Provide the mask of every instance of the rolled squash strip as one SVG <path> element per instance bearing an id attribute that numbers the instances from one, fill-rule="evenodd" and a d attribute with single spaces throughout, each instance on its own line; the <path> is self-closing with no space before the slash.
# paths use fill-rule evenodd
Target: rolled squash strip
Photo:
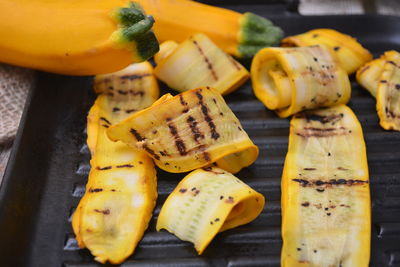
<path id="1" fill-rule="evenodd" d="M 302 34 L 287 37 L 282 40 L 281 45 L 285 47 L 301 46 L 324 45 L 332 49 L 338 58 L 340 66 L 349 74 L 354 72 L 364 64 L 372 59 L 372 54 L 359 43 L 355 38 L 332 29 L 315 29 Z"/>
<path id="2" fill-rule="evenodd" d="M 369 181 L 366 150 L 361 126 L 353 112 L 346 105 L 339 105 L 331 108 L 316 110 L 299 114 L 293 117 L 291 121 L 288 152 L 285 161 L 282 179 L 282 231 L 283 245 L 281 259 L 281 266 L 326 266 L 359 267 L 368 266 L 370 255 L 370 233 L 371 215 Z"/>
<path id="3" fill-rule="evenodd" d="M 254 58 L 251 67 L 251 77 L 254 92 L 257 98 L 263 102 L 266 107 L 277 112 L 278 116 L 283 117 L 287 117 L 300 111 L 322 107 L 326 107 L 339 104 L 344 104 L 348 102 L 351 94 L 351 88 L 348 76 L 344 70 L 338 66 L 334 56 L 331 54 L 330 50 L 323 46 L 313 46 L 309 47 L 287 48 L 266 48 L 259 51 Z"/>
<path id="4" fill-rule="evenodd" d="M 248 71 L 238 62 L 218 47 L 205 35 L 200 33 L 193 35 L 179 45 L 171 41 L 169 41 L 162 45 L 162 49 L 157 54 L 156 59 L 157 65 L 155 69 L 155 75 L 173 89 L 181 92 L 200 87 L 209 86 L 217 89 L 221 94 L 225 95 L 235 90 L 247 80 L 249 76 Z"/>
<path id="5" fill-rule="evenodd" d="M 190 173 L 183 179 L 169 196 L 161 209 L 157 222 L 157 231 L 164 229 L 175 235 L 182 240 L 192 242 L 199 255 L 202 253 L 218 232 L 224 231 L 251 222 L 262 212 L 265 201 L 264 196 L 251 188 L 233 175 L 221 169 L 212 167 L 202 169 L 198 169 Z"/>
<path id="6" fill-rule="evenodd" d="M 143 95 L 135 94 L 115 95 L 103 94 L 99 95 L 91 109 L 88 116 L 88 143 L 92 156 L 90 163 L 91 167 L 86 188 L 86 192 L 73 215 L 72 224 L 78 243 L 81 248 L 87 247 L 99 262 L 104 263 L 108 261 L 114 264 L 119 264 L 133 253 L 145 230 L 151 217 L 157 196 L 156 173 L 152 160 L 142 151 L 133 149 L 121 142 L 111 142 L 106 135 L 106 129 L 129 115 L 133 109 L 137 110 L 155 101 L 158 94 L 158 89 L 154 76 L 146 76 L 142 82 L 147 85 L 152 84 L 157 87 L 141 87 L 139 80 L 131 81 L 130 90 L 143 90 Z M 114 85 L 119 83 L 122 76 L 115 74 L 102 77 L 96 77 L 96 90 L 99 90 L 105 79 L 110 79 L 109 83 Z M 141 75 L 146 68 L 149 74 L 149 63 L 143 63 L 138 66 L 128 68 L 136 70 L 130 75 Z M 117 91 L 126 89 L 125 85 L 121 87 L 115 86 L 113 90 Z"/>
<path id="7" fill-rule="evenodd" d="M 158 167 L 169 172 L 177 173 L 189 171 L 213 164 L 233 173 L 237 172 L 244 167 L 248 166 L 254 162 L 258 155 L 258 147 L 254 145 L 236 117 L 227 105 L 222 97 L 216 90 L 209 87 L 190 90 L 173 97 L 168 94 L 162 97 L 150 107 L 142 111 L 136 113 L 120 123 L 112 126 L 108 130 L 108 136 L 115 141 L 119 140 L 133 147 L 145 150 L 155 161 Z"/>
<path id="8" fill-rule="evenodd" d="M 396 51 L 387 51 L 378 59 L 376 59 L 368 63 L 357 71 L 356 77 L 358 82 L 374 96 L 377 98 L 376 107 L 380 121 L 380 126 L 387 130 L 395 130 L 400 131 L 400 54 Z"/>

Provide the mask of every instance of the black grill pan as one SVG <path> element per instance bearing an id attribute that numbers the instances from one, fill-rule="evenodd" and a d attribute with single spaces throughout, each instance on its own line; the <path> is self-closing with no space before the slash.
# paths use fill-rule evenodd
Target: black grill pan
<path id="1" fill-rule="evenodd" d="M 15 144 L 0 191 L 0 266 L 99 266 L 87 250 L 79 250 L 73 236 L 70 219 L 73 212 L 83 194 L 89 168 L 89 154 L 85 141 L 86 115 L 95 98 L 91 90 L 91 77 L 72 77 L 40 73 L 36 85 L 29 97 Z M 280 119 L 272 112 L 267 110 L 252 94 L 250 82 L 226 98 L 228 103 L 260 150 L 260 156 L 252 166 L 241 171 L 237 176 L 264 195 L 268 199 L 263 213 L 252 223 L 219 234 L 201 256 L 197 256 L 191 244 L 180 240 L 164 231 L 156 233 L 155 224 L 162 203 L 184 174 L 174 174 L 158 171 L 158 185 L 159 196 L 153 218 L 135 254 L 126 261 L 124 266 L 279 266 L 282 241 L 280 234 L 281 221 L 280 212 L 280 179 L 288 143 L 289 119 Z M 400 266 L 400 132 L 385 131 L 379 127 L 375 107 L 375 100 L 355 83 L 352 76 L 352 97 L 349 105 L 355 112 L 362 124 L 367 145 L 371 184 L 372 204 L 372 241 L 371 266 Z M 358 38 L 360 42 L 377 56 L 386 50 L 393 49 L 400 51 L 400 17 L 378 16 L 332 16 L 302 17 L 297 15 L 283 14 L 272 18 L 274 22 L 282 27 L 287 35 L 300 33 L 315 28 L 324 27 L 333 28 Z M 269 14 L 266 6 L 259 5 L 233 6 L 240 11 L 248 10 L 261 15 Z"/>

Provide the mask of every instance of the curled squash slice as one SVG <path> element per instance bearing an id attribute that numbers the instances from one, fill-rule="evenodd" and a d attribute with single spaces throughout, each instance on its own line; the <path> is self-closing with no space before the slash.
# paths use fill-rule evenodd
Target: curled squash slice
<path id="1" fill-rule="evenodd" d="M 376 59 L 368 63 L 357 71 L 356 77 L 358 82 L 374 96 L 376 97 L 376 107 L 380 121 L 380 126 L 387 130 L 395 130 L 400 131 L 400 53 L 394 50 L 385 52 L 379 59 Z"/>
<path id="2" fill-rule="evenodd" d="M 275 110 L 280 117 L 287 117 L 303 110 L 318 108 L 347 103 L 351 94 L 351 88 L 348 76 L 344 70 L 338 65 L 334 56 L 329 49 L 324 46 L 318 46 L 287 48 L 265 48 L 259 51 L 254 58 L 251 67 L 251 74 L 253 89 L 257 98 L 262 101 L 267 108 Z"/>
<path id="3" fill-rule="evenodd" d="M 340 66 L 349 74 L 353 73 L 364 64 L 372 59 L 372 54 L 359 43 L 355 38 L 332 29 L 315 29 L 302 34 L 287 37 L 282 40 L 281 45 L 286 47 L 299 46 L 325 45 L 333 50 L 338 59 Z"/>
<path id="4" fill-rule="evenodd" d="M 282 181 L 282 231 L 283 245 L 281 259 L 281 266 L 340 266 L 345 267 L 356 266 L 360 267 L 368 266 L 370 254 L 370 232 L 371 216 L 369 178 L 365 145 L 361 126 L 353 112 L 345 104 L 333 107 L 301 113 L 293 117 L 291 121 L 288 152 L 285 160 Z"/>
<path id="5" fill-rule="evenodd" d="M 251 188 L 233 175 L 221 169 L 212 167 L 202 169 L 198 169 L 190 173 L 183 179 L 169 196 L 165 202 L 160 212 L 157 222 L 157 230 L 165 229 L 174 234 L 182 240 L 192 242 L 200 255 L 219 231 L 220 232 L 251 222 L 262 212 L 265 201 L 264 196 Z"/>
<path id="6" fill-rule="evenodd" d="M 247 80 L 249 76 L 248 71 L 238 62 L 218 47 L 205 35 L 200 33 L 193 35 L 179 45 L 172 41 L 168 41 L 162 45 L 162 49 L 157 54 L 156 59 L 157 65 L 155 69 L 155 75 L 173 89 L 181 92 L 200 87 L 209 86 L 217 89 L 220 93 L 225 95 L 235 90 Z"/>
<path id="7" fill-rule="evenodd" d="M 242 168 L 248 166 L 254 162 L 258 155 L 258 147 L 254 145 L 236 117 L 227 105 L 222 97 L 216 90 L 209 87 L 204 87 L 188 91 L 173 97 L 168 94 L 162 97 L 150 107 L 136 113 L 118 124 L 111 126 L 108 130 L 108 135 L 111 140 L 120 140 L 129 145 L 144 150 L 154 159 L 157 166 L 166 171 L 176 173 L 189 171 L 209 165 L 213 163 L 224 169 L 233 173 L 237 172 Z"/>
<path id="8" fill-rule="evenodd" d="M 72 224 L 78 243 L 81 248 L 87 247 L 95 257 L 96 261 L 103 263 L 109 261 L 114 264 L 120 263 L 132 254 L 148 225 L 157 196 L 156 171 L 152 160 L 143 152 L 130 147 L 121 142 L 113 142 L 106 136 L 106 129 L 111 125 L 120 121 L 130 114 L 129 110 L 143 108 L 155 101 L 158 94 L 158 88 L 145 88 L 138 85 L 130 84 L 130 90 L 143 90 L 143 96 L 130 94 L 122 95 L 116 94 L 112 95 L 100 94 L 97 98 L 88 115 L 88 137 L 87 141 L 92 157 L 90 163 L 91 167 L 85 193 L 73 215 Z M 110 79 L 109 84 L 119 83 L 122 76 L 114 73 L 105 77 L 96 77 L 96 89 L 100 91 L 105 79 Z M 133 75 L 141 73 L 146 69 L 150 71 L 148 63 L 141 63 L 137 66 L 128 68 L 141 71 L 133 71 L 123 70 Z M 125 90 L 116 85 L 113 90 Z M 147 75 L 146 79 L 156 79 Z"/>

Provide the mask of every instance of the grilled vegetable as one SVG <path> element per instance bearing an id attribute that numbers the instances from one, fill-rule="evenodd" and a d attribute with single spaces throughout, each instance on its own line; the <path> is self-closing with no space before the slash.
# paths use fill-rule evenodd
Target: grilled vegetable
<path id="1" fill-rule="evenodd" d="M 321 44 L 330 47 L 334 51 L 338 58 L 340 66 L 349 74 L 354 72 L 364 64 L 372 59 L 371 53 L 360 44 L 355 38 L 332 29 L 315 29 L 299 35 L 287 37 L 282 40 L 282 46 L 308 46 Z"/>
<path id="2" fill-rule="evenodd" d="M 195 34 L 174 49 L 174 43 L 170 41 L 163 45 L 163 49 L 157 54 L 157 66 L 155 69 L 155 76 L 166 83 L 171 88 L 181 92 L 196 88 L 207 86 L 215 88 L 222 94 L 227 94 L 235 90 L 246 81 L 249 75 L 247 70 L 229 55 L 225 53 L 214 44 L 208 37 L 203 34 Z"/>
<path id="3" fill-rule="evenodd" d="M 162 97 L 150 107 L 131 116 L 122 122 L 109 128 L 108 135 L 112 141 L 120 140 L 133 147 L 143 149 L 154 159 L 157 166 L 166 171 L 176 173 L 189 171 L 215 163 L 221 168 L 234 173 L 254 162 L 258 155 L 258 148 L 252 142 L 236 117 L 227 105 L 221 95 L 214 89 L 207 87 L 188 91 L 173 97 L 169 94 Z"/>
<path id="4" fill-rule="evenodd" d="M 146 16 L 138 5 L 124 0 L 105 0 L 100 2 L 91 0 L 69 1 L 21 0 L 16 1 L 10 0 L 0 1 L 0 61 L 6 63 L 58 73 L 73 75 L 83 75 L 107 73 L 121 69 L 132 63 L 146 60 L 158 51 L 158 42 L 154 34 L 151 30 L 154 21 L 151 16 Z"/>
<path id="5" fill-rule="evenodd" d="M 197 253 L 201 254 L 218 232 L 220 232 L 251 222 L 262 212 L 265 201 L 263 195 L 255 191 L 233 175 L 221 169 L 213 167 L 199 169 L 192 172 L 183 179 L 169 196 L 161 209 L 157 222 L 157 230 L 165 229 L 174 234 L 182 240 L 194 243 Z"/>
<path id="6" fill-rule="evenodd" d="M 395 130 L 400 131 L 400 53 L 392 50 L 386 52 L 379 58 L 368 63 L 357 71 L 356 77 L 358 82 L 370 92 L 377 100 L 376 107 L 380 121 L 380 125 L 387 130 Z"/>
<path id="7" fill-rule="evenodd" d="M 267 108 L 275 110 L 280 117 L 287 117 L 303 110 L 330 106 L 338 104 L 347 103 L 351 94 L 351 88 L 348 76 L 344 70 L 337 65 L 334 55 L 324 46 L 318 46 L 291 48 L 266 48 L 260 51 L 254 58 L 251 67 L 251 76 L 254 92 L 257 98 L 261 100 Z"/>
<path id="8" fill-rule="evenodd" d="M 291 121 L 288 153 L 285 161 L 282 179 L 282 231 L 283 245 L 281 259 L 281 266 L 340 266 L 344 267 L 357 266 L 368 266 L 370 254 L 370 235 L 371 213 L 368 170 L 365 145 L 361 126 L 353 112 L 343 104 L 334 107 L 298 114 Z"/>
<path id="9" fill-rule="evenodd" d="M 227 53 L 240 57 L 252 57 L 259 50 L 264 47 L 277 45 L 284 34 L 281 29 L 275 26 L 268 20 L 249 12 L 242 14 L 234 11 L 207 5 L 187 0 L 139 0 L 139 2 L 149 14 L 152 14 L 157 22 L 154 26 L 155 32 L 160 41 L 174 40 L 181 43 L 195 33 L 202 32 L 208 36 L 220 47 Z"/>
<path id="10" fill-rule="evenodd" d="M 136 81 L 131 81 L 129 89 L 136 90 L 140 89 L 145 93 L 141 95 L 128 94 L 124 95 L 115 94 L 111 96 L 107 94 L 99 95 L 88 116 L 88 145 L 92 154 L 91 167 L 85 194 L 81 200 L 73 216 L 72 224 L 78 243 L 81 248 L 87 247 L 99 262 L 104 263 L 108 261 L 114 264 L 120 263 L 132 253 L 141 239 L 151 217 L 157 196 L 156 179 L 156 172 L 152 160 L 143 152 L 132 148 L 121 142 L 111 142 L 106 135 L 106 129 L 111 125 L 120 121 L 130 114 L 128 110 L 144 108 L 156 99 L 158 88 L 146 87 L 155 84 L 155 78 L 151 76 L 144 76 L 142 86 Z M 107 83 L 114 85 L 114 90 L 120 90 L 118 84 L 127 73 L 140 75 L 144 74 L 144 70 L 149 67 L 147 63 L 142 63 L 137 66 L 133 66 L 119 73 L 97 78 L 96 90 L 102 88 L 106 79 L 111 80 Z M 122 89 L 127 89 L 126 85 L 122 84 Z"/>

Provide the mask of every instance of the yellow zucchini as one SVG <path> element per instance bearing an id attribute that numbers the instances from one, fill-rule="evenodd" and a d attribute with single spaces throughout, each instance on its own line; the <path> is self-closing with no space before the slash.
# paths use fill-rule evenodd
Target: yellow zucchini
<path id="1" fill-rule="evenodd" d="M 365 65 L 358 70 L 356 75 L 357 81 L 373 95 L 377 98 L 376 107 L 380 121 L 380 125 L 387 130 L 395 130 L 400 131 L 400 53 L 392 50 L 384 53 L 381 57 L 370 62 Z"/>
<path id="2" fill-rule="evenodd" d="M 224 231 L 251 222 L 262 212 L 265 201 L 264 196 L 251 188 L 233 175 L 221 169 L 212 167 L 202 169 L 198 169 L 190 173 L 183 179 L 169 196 L 163 205 L 157 221 L 157 231 L 165 229 L 172 233 L 182 240 L 192 242 L 199 255 L 202 253 L 218 232 Z"/>
<path id="3" fill-rule="evenodd" d="M 325 45 L 331 48 L 338 58 L 340 66 L 349 74 L 354 72 L 364 64 L 372 59 L 372 54 L 359 43 L 355 38 L 332 29 L 315 29 L 302 34 L 287 37 L 282 40 L 282 46 L 300 46 Z"/>
<path id="4" fill-rule="evenodd" d="M 258 99 L 262 101 L 267 108 L 275 110 L 280 117 L 287 117 L 303 110 L 312 109 L 319 107 L 325 107 L 340 104 L 344 104 L 348 102 L 351 94 L 351 88 L 349 79 L 346 73 L 337 63 L 336 59 L 330 50 L 324 46 L 316 45 L 317 46 L 289 48 L 265 48 L 258 52 L 254 58 L 251 67 L 251 76 L 254 93 Z"/>
<path id="5" fill-rule="evenodd" d="M 195 34 L 177 46 L 176 43 L 169 41 L 162 45 L 162 50 L 156 55 L 157 65 L 155 69 L 155 74 L 159 79 L 167 84 L 171 88 L 181 92 L 200 87 L 209 86 L 218 90 L 221 94 L 225 95 L 235 90 L 247 80 L 249 76 L 248 71 L 238 62 L 219 48 L 204 34 Z"/>
<path id="6" fill-rule="evenodd" d="M 195 1 L 185 0 L 137 0 L 147 12 L 155 17 L 156 22 L 154 28 L 157 37 L 162 41 L 173 40 L 180 43 L 196 33 L 201 32 L 207 35 L 220 47 L 227 53 L 240 57 L 251 57 L 260 49 L 264 47 L 277 45 L 283 35 L 283 31 L 278 27 L 273 25 L 271 21 L 249 12 L 242 14 L 231 10 L 199 3 Z"/>
<path id="7" fill-rule="evenodd" d="M 176 173 L 190 171 L 213 163 L 233 173 L 237 172 L 242 168 L 248 166 L 254 162 L 258 155 L 258 148 L 254 145 L 236 117 L 227 105 L 221 95 L 214 89 L 207 87 L 190 90 L 173 97 L 169 94 L 162 97 L 150 107 L 131 116 L 120 123 L 112 126 L 108 130 L 108 136 L 115 141 L 120 140 L 133 147 L 143 149 L 154 159 L 157 166 L 166 171 Z"/>
<path id="8" fill-rule="evenodd" d="M 121 69 L 134 62 L 140 62 L 149 58 L 158 51 L 158 42 L 151 28 L 155 20 L 150 16 L 146 16 L 138 4 L 123 0 L 105 0 L 101 1 L 85 0 L 76 1 L 14 0 L 2 0 L 0 4 L 0 61 L 6 63 L 58 73 L 73 75 L 87 75 L 113 72 Z"/>
<path id="9" fill-rule="evenodd" d="M 281 266 L 325 266 L 359 267 L 368 266 L 370 254 L 371 211 L 370 202 L 369 178 L 365 145 L 361 126 L 353 112 L 345 104 L 333 107 L 301 113 L 293 117 L 291 121 L 288 152 L 285 160 L 281 186 L 282 194 L 281 202 L 282 206 L 282 231 L 283 245 L 281 259 Z"/>
<path id="10" fill-rule="evenodd" d="M 90 162 L 91 166 L 85 193 L 73 215 L 72 224 L 78 243 L 81 248 L 87 247 L 95 257 L 96 261 L 103 263 L 109 261 L 114 264 L 120 263 L 132 254 L 143 235 L 151 217 L 157 196 L 157 185 L 155 168 L 151 159 L 143 152 L 130 147 L 121 142 L 111 142 L 105 133 L 107 128 L 128 116 L 132 112 L 126 112 L 126 110 L 143 108 L 155 101 L 158 95 L 158 87 L 141 87 L 132 83 L 130 89 L 142 89 L 145 95 L 118 95 L 100 94 L 90 110 L 88 117 L 88 144 L 92 157 Z M 148 63 L 142 63 L 138 65 L 122 71 L 126 73 L 141 75 L 144 69 L 150 71 Z M 105 79 L 115 80 L 117 84 L 122 76 L 114 73 L 105 78 L 96 77 L 96 89 L 101 88 Z M 154 80 L 144 84 L 154 84 L 155 78 L 150 75 L 142 79 Z M 118 90 L 122 87 L 116 85 L 113 90 Z M 124 89 L 128 88 L 123 84 Z"/>

